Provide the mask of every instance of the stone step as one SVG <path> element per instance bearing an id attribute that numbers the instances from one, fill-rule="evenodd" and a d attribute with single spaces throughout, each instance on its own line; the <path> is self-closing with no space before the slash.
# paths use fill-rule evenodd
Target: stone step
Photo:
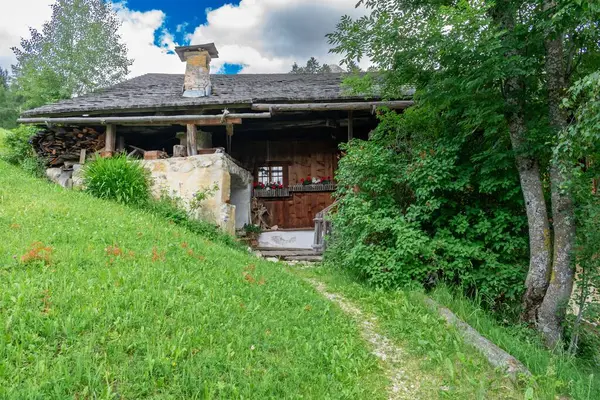
<path id="1" fill-rule="evenodd" d="M 258 251 L 265 257 L 279 257 L 302 256 L 317 256 L 321 254 L 310 249 L 259 249 Z"/>
<path id="2" fill-rule="evenodd" d="M 255 250 L 257 250 L 263 258 L 272 259 L 277 259 L 285 261 L 295 261 L 314 262 L 318 262 L 322 261 L 322 253 L 309 249 L 278 248 L 259 248 Z"/>
<path id="3" fill-rule="evenodd" d="M 323 257 L 319 255 L 314 255 L 316 256 L 289 256 L 284 258 L 285 261 L 293 261 L 312 262 L 321 262 L 323 259 Z"/>

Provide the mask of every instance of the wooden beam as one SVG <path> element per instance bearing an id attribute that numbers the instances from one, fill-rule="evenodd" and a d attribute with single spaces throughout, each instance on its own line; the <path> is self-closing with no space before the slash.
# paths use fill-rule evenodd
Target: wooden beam
<path id="1" fill-rule="evenodd" d="M 241 124 L 242 119 L 267 119 L 272 117 L 268 111 L 264 113 L 246 113 L 238 114 L 234 113 L 215 115 L 182 115 L 160 116 L 141 116 L 119 117 L 76 117 L 54 118 L 21 118 L 17 121 L 24 124 L 79 124 L 102 125 L 117 124 L 121 125 L 130 124 L 146 124 L 150 125 L 154 123 L 160 124 L 163 123 L 188 125 L 186 124 L 207 125 L 223 125 L 229 123 Z"/>
<path id="2" fill-rule="evenodd" d="M 105 140 L 105 146 L 104 151 L 107 152 L 113 152 L 115 151 L 116 143 L 116 125 L 112 124 L 108 125 L 107 125 L 106 129 Z"/>
<path id="3" fill-rule="evenodd" d="M 299 111 L 349 111 L 354 110 L 371 111 L 373 107 L 387 107 L 393 109 L 404 109 L 413 105 L 414 101 L 373 101 L 369 102 L 359 102 L 337 103 L 314 103 L 292 104 L 256 104 L 252 105 L 252 111 L 282 112 Z"/>
<path id="4" fill-rule="evenodd" d="M 198 154 L 197 151 L 197 129 L 195 125 L 193 124 L 188 124 L 187 127 L 187 154 L 190 156 L 194 156 Z"/>
<path id="5" fill-rule="evenodd" d="M 116 148 L 117 152 L 123 152 L 125 149 L 125 137 L 121 134 L 122 135 L 118 135 L 117 142 L 117 146 Z"/>
<path id="6" fill-rule="evenodd" d="M 199 106 L 189 107 L 191 106 L 170 106 L 160 107 L 160 113 L 169 115 L 173 115 L 173 113 L 181 113 L 182 115 L 197 114 L 202 115 L 202 113 L 208 110 L 221 110 L 225 107 L 233 110 L 242 109 L 249 109 L 252 103 L 248 102 L 249 103 L 211 104 L 206 104 Z M 113 108 L 105 108 L 105 109 L 85 111 L 91 117 L 105 115 L 112 115 L 127 114 L 131 112 L 131 109 Z M 80 111 L 68 111 L 64 112 L 56 113 L 54 118 L 75 117 L 80 117 L 83 113 Z M 133 110 L 138 113 L 153 113 L 158 116 L 157 107 L 142 107 Z M 30 115 L 30 118 L 43 118 L 43 113 Z M 26 119 L 28 114 L 26 111 L 24 116 Z"/>
<path id="7" fill-rule="evenodd" d="M 349 111 L 348 112 L 348 141 L 351 141 L 353 138 L 354 122 L 353 115 L 353 111 L 351 110 Z"/>
<path id="8" fill-rule="evenodd" d="M 242 124 L 242 118 L 227 118 L 225 121 L 220 118 L 216 118 L 214 119 L 209 119 L 189 121 L 188 122 L 182 121 L 177 122 L 177 124 L 187 125 L 189 123 L 199 126 L 220 126 L 230 124 Z"/>
<path id="9" fill-rule="evenodd" d="M 227 150 L 227 154 L 231 154 L 232 142 L 232 137 L 234 132 L 234 128 L 233 125 L 229 124 L 226 127 Z"/>

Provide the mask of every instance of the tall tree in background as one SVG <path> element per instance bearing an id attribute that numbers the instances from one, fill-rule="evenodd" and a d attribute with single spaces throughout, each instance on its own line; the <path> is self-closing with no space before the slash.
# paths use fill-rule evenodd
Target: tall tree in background
<path id="1" fill-rule="evenodd" d="M 0 128 L 12 128 L 16 126 L 16 120 L 18 117 L 18 103 L 14 92 L 11 90 L 8 71 L 0 67 Z"/>
<path id="2" fill-rule="evenodd" d="M 435 110 L 434 115 L 461 117 L 460 126 L 489 135 L 509 135 L 520 179 L 529 228 L 530 260 L 523 303 L 523 317 L 537 327 L 552 348 L 561 340 L 566 307 L 571 294 L 574 274 L 573 249 L 576 231 L 569 170 L 579 160 L 554 156 L 559 134 L 569 125 L 569 111 L 560 107 L 570 82 L 600 67 L 599 30 L 600 10 L 594 3 L 583 0 L 530 0 L 464 1 L 363 0 L 358 3 L 367 7 L 370 14 L 357 20 L 344 16 L 335 33 L 329 36 L 335 52 L 343 54 L 347 61 L 369 57 L 382 73 L 376 79 L 368 78 L 392 98 L 399 95 L 405 85 L 415 85 L 421 106 Z M 545 203 L 548 196 L 552 202 L 549 208 Z"/>
<path id="3" fill-rule="evenodd" d="M 319 62 L 312 56 L 307 62 L 305 67 L 301 67 L 296 63 L 293 64 L 290 73 L 295 74 L 308 74 L 331 73 L 342 73 L 344 72 L 357 73 L 362 71 L 356 62 L 352 60 L 346 62 L 346 69 L 334 64 L 325 64 L 321 66 Z"/>
<path id="4" fill-rule="evenodd" d="M 49 22 L 45 23 L 41 31 L 30 28 L 31 38 L 22 38 L 20 48 L 12 48 L 18 60 L 13 67 L 14 83 L 19 92 L 23 96 L 25 108 L 35 107 L 61 99 L 79 95 L 120 82 L 127 76 L 132 60 L 127 58 L 127 49 L 118 33 L 120 23 L 110 3 L 102 0 L 58 0 L 52 7 L 52 16 Z"/>
<path id="5" fill-rule="evenodd" d="M 326 64 L 322 65 L 317 61 L 315 57 L 311 57 L 307 62 L 305 67 L 301 67 L 296 63 L 293 64 L 292 69 L 289 73 L 302 74 L 309 74 L 328 73 L 332 73 L 330 66 Z"/>

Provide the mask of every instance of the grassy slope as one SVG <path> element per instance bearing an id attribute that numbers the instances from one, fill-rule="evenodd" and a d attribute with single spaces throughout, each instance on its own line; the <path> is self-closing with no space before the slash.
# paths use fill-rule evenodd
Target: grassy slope
<path id="1" fill-rule="evenodd" d="M 531 330 L 523 326 L 500 326 L 492 316 L 472 301 L 462 296 L 451 292 L 446 288 L 439 288 L 430 295 L 435 299 L 450 308 L 459 316 L 488 338 L 525 363 L 530 370 L 535 376 L 536 386 L 541 398 L 552 398 L 559 393 L 566 393 L 575 399 L 600 399 L 600 371 L 592 365 L 588 365 L 582 360 L 549 352 L 544 347 L 540 338 L 531 334 Z"/>
<path id="2" fill-rule="evenodd" d="M 241 252 L 208 242 L 180 228 L 165 223 L 155 217 L 36 180 L 0 161 L 0 398 L 212 398 L 383 398 L 386 381 L 381 376 L 377 362 L 366 350 L 353 323 L 301 281 L 276 264 L 260 261 Z M 21 261 L 35 241 L 51 247 L 50 263 Z"/>
<path id="3" fill-rule="evenodd" d="M 4 149 L 4 139 L 6 135 L 7 131 L 5 129 L 1 128 L 0 129 L 0 157 Z"/>
<path id="4" fill-rule="evenodd" d="M 423 359 L 422 368 L 429 377 L 439 377 L 438 385 L 448 387 L 447 391 L 440 393 L 441 398 L 489 399 L 495 398 L 522 399 L 556 399 L 567 393 L 572 399 L 593 400 L 600 398 L 600 373 L 572 359 L 552 354 L 543 348 L 539 341 L 522 327 L 501 327 L 487 314 L 471 302 L 459 296 L 453 296 L 445 289 L 439 289 L 431 296 L 451 309 L 485 336 L 518 358 L 528 366 L 534 377 L 514 387 L 490 368 L 489 364 L 471 347 L 464 344 L 458 333 L 453 329 L 444 329 L 439 317 L 423 304 L 423 293 L 416 291 L 377 291 L 359 283 L 347 272 L 331 267 L 323 267 L 318 269 L 296 272 L 304 276 L 315 277 L 327 284 L 331 289 L 342 293 L 378 317 L 385 334 L 404 344 L 412 355 Z"/>

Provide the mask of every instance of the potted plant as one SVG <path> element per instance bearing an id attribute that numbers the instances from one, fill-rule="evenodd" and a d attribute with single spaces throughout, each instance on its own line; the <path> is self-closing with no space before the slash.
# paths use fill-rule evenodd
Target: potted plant
<path id="1" fill-rule="evenodd" d="M 244 226 L 244 230 L 246 234 L 246 237 L 249 242 L 251 247 L 257 247 L 258 245 L 258 238 L 260 234 L 262 231 L 261 227 L 259 225 L 249 224 L 245 224 Z"/>

